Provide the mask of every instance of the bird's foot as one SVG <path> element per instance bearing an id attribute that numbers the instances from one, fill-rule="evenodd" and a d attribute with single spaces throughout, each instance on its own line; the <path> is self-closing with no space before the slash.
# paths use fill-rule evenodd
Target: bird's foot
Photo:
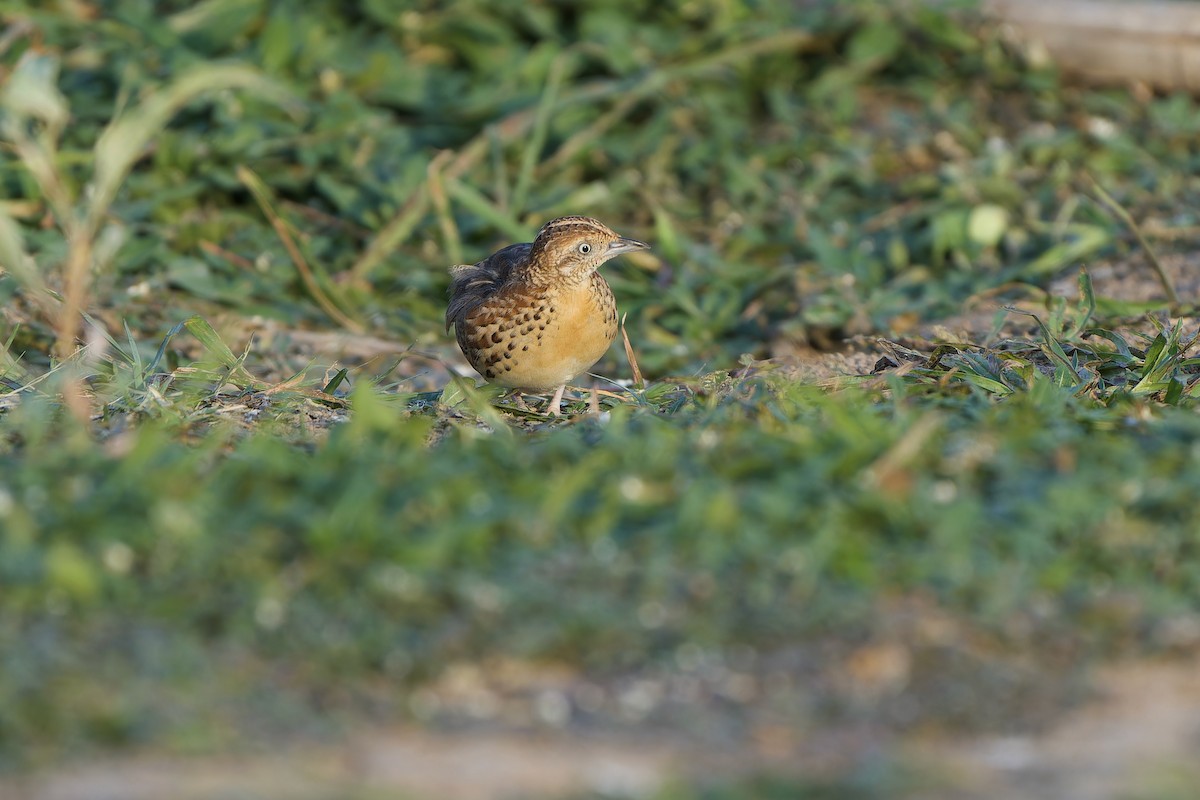
<path id="1" fill-rule="evenodd" d="M 561 403 L 566 386 L 565 384 L 558 387 L 549 404 L 547 410 L 547 414 L 552 417 L 557 417 L 561 415 Z"/>

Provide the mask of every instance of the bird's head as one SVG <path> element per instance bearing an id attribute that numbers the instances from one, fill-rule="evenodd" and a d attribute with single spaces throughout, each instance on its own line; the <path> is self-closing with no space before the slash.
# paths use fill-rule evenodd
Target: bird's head
<path id="1" fill-rule="evenodd" d="M 605 262 L 619 255 L 649 248 L 646 243 L 622 237 L 595 219 L 579 216 L 560 217 L 546 223 L 537 234 L 529 255 L 532 267 L 542 276 L 548 279 L 578 282 L 585 280 Z"/>

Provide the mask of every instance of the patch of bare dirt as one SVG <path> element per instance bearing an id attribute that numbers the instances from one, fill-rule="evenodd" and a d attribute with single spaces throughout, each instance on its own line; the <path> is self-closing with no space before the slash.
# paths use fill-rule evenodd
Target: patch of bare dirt
<path id="1" fill-rule="evenodd" d="M 986 344 L 999 339 L 1040 340 L 1041 332 L 1031 313 L 1047 320 L 1048 312 L 1047 298 L 1063 298 L 1069 303 L 1079 302 L 1078 270 L 1068 270 L 1052 282 L 1045 293 L 1028 285 L 1012 285 L 971 298 L 957 314 L 932 322 L 896 320 L 891 335 L 901 345 L 927 351 L 939 344 Z M 813 347 L 807 343 L 780 339 L 770 343 L 770 362 L 803 380 L 822 382 L 870 374 L 877 360 L 887 352 L 878 345 L 878 335 L 855 335 L 843 341 L 835 352 Z M 1143 255 L 1136 254 L 1087 266 L 1095 296 L 1131 303 L 1164 302 L 1164 289 Z M 1160 257 L 1161 264 L 1190 315 L 1168 318 L 1171 323 L 1182 321 L 1185 331 L 1195 331 L 1200 325 L 1200 317 L 1194 314 L 1200 302 L 1200 260 L 1194 254 L 1178 253 Z M 1117 327 L 1117 332 L 1135 342 L 1134 334 L 1154 336 L 1155 328 L 1145 315 L 1135 315 Z M 1008 313 L 996 328 L 996 319 L 1007 307 L 1023 313 Z"/>
<path id="2" fill-rule="evenodd" d="M 337 747 L 286 750 L 278 754 L 255 758 L 186 759 L 143 756 L 74 766 L 20 783 L 0 784 L 0 799 L 15 800 L 215 800 L 219 798 L 270 798 L 277 800 L 398 796 L 434 800 L 488 800 L 518 797 L 554 797 L 584 790 L 628 796 L 645 796 L 679 768 L 679 758 L 669 745 L 640 742 L 610 742 L 492 733 L 443 735 L 415 730 L 392 730 L 357 736 Z"/>
<path id="3" fill-rule="evenodd" d="M 1097 699 L 1069 714 L 1042 736 L 985 738 L 926 746 L 925 758 L 945 764 L 955 775 L 953 782 L 960 796 L 987 799 L 1013 796 L 1033 800 L 1115 800 L 1139 797 L 1195 797 L 1200 788 L 1200 659 L 1182 663 L 1135 662 L 1105 668 L 1096 678 Z"/>
<path id="4" fill-rule="evenodd" d="M 508 798 L 555 798 L 581 792 L 643 798 L 670 781 L 736 777 L 765 771 L 795 776 L 851 779 L 856 770 L 883 757 L 920 775 L 919 786 L 897 787 L 894 796 L 967 800 L 1114 800 L 1143 797 L 1184 797 L 1200 783 L 1200 658 L 1165 662 L 1136 662 L 1110 666 L 1095 674 L 1093 700 L 1068 712 L 1042 732 L 1025 735 L 940 737 L 912 733 L 886 736 L 845 725 L 806 729 L 763 729 L 737 746 L 719 748 L 699 744 L 686 734 L 642 731 L 621 736 L 474 730 L 438 733 L 409 728 L 361 732 L 335 746 L 291 748 L 260 757 L 192 759 L 143 755 L 70 766 L 18 780 L 0 781 L 2 800 L 216 800 L 220 798 L 278 798 L 282 800 L 397 796 L 426 800 L 504 800 Z M 870 664 L 859 664 L 856 669 L 876 672 Z M 881 654 L 890 665 L 895 654 Z M 976 703 L 993 702 L 981 694 Z"/>

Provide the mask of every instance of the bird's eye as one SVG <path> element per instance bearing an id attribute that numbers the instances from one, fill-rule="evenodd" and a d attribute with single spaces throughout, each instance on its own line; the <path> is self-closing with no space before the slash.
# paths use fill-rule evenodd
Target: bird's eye
<path id="1" fill-rule="evenodd" d="M 591 250 L 591 245 L 585 242 L 579 245 L 578 249 L 581 254 L 588 254 Z"/>

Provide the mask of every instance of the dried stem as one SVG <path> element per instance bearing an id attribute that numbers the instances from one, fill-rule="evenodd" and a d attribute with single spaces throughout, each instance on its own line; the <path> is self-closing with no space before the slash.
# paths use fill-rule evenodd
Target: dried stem
<path id="1" fill-rule="evenodd" d="M 1145 253 L 1148 260 L 1167 296 L 1169 303 L 1173 306 L 1178 306 L 1180 301 L 1173 283 L 1162 265 L 1155 252 L 1143 234 L 1140 227 L 1129 212 L 1121 205 L 1089 174 L 1088 179 L 1091 183 L 1093 190 L 1101 202 L 1125 224 L 1133 233 Z"/>
<path id="2" fill-rule="evenodd" d="M 685 63 L 653 70 L 641 78 L 591 82 L 560 96 L 549 108 L 549 112 L 615 97 L 620 98 L 618 106 L 627 113 L 638 101 L 654 94 L 673 82 L 698 79 L 730 66 L 772 53 L 801 49 L 810 45 L 815 39 L 808 31 L 793 29 L 734 45 L 716 53 Z M 497 140 L 505 145 L 529 134 L 543 110 L 540 100 L 538 105 L 515 112 L 473 138 L 440 174 L 447 183 L 457 180 L 480 163 Z M 396 215 L 374 238 L 350 271 L 355 280 L 364 280 L 390 252 L 412 233 L 429 207 L 428 184 L 425 180 Z M 604 121 L 608 125 L 614 124 L 620 117 Z"/>
<path id="3" fill-rule="evenodd" d="M 269 195 L 265 186 L 254 172 L 240 164 L 237 169 L 238 178 L 249 189 L 286 249 L 306 288 L 317 303 L 331 318 L 347 329 L 357 333 L 363 332 L 364 328 L 360 323 L 350 317 L 337 306 L 321 286 L 307 261 L 296 244 L 286 223 L 275 211 L 271 204 Z"/>

